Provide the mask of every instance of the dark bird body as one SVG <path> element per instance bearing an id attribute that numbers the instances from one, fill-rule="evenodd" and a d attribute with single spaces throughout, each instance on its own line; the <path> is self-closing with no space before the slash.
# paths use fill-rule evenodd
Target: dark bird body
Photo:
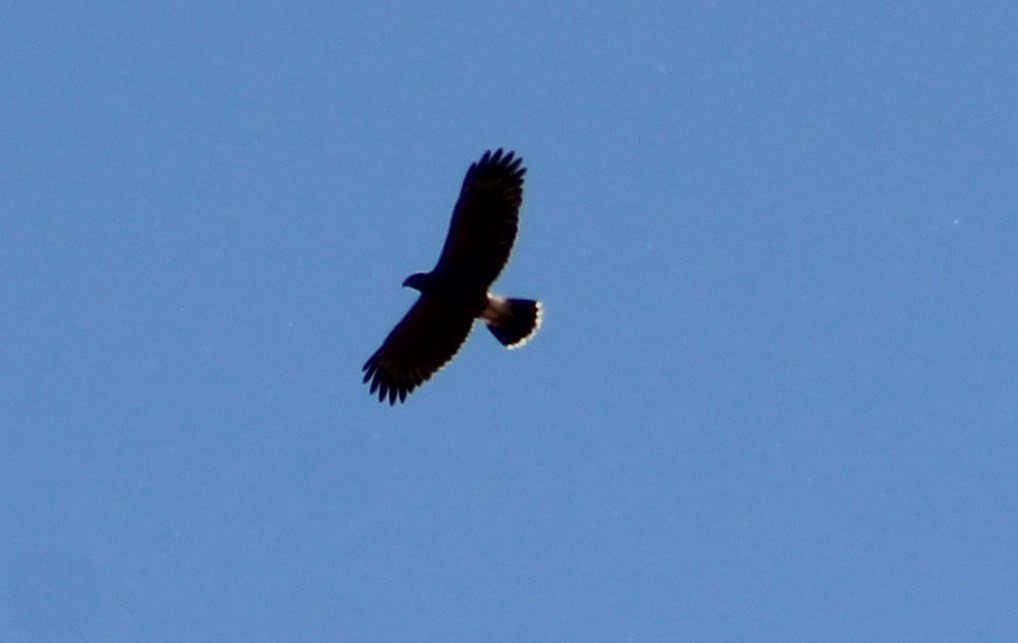
<path id="1" fill-rule="evenodd" d="M 421 292 L 417 301 L 363 366 L 364 382 L 370 382 L 370 391 L 377 394 L 380 401 L 403 402 L 408 394 L 430 377 L 455 356 L 469 334 L 475 318 L 483 320 L 494 336 L 509 349 L 520 347 L 532 337 L 541 324 L 541 304 L 530 299 L 506 299 L 490 294 L 488 290 L 508 261 L 517 232 L 525 169 L 513 152 L 504 153 L 500 150 L 485 153 L 467 172 L 439 260 L 431 272 L 413 274 L 402 283 Z"/>

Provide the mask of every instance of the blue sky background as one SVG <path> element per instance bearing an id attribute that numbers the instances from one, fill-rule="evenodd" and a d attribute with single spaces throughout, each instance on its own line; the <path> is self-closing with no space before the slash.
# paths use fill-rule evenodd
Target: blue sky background
<path id="1" fill-rule="evenodd" d="M 1018 89 L 1018 10 L 1011 2 L 522 3 L 111 3 L 7 3 L 0 36 L 0 641 L 350 640 L 635 641 L 694 640 L 1001 640 L 1018 638 Z M 528 166 L 520 242 L 496 291 L 545 301 L 545 327 L 527 348 L 509 353 L 480 330 L 454 363 L 397 409 L 377 404 L 360 381 L 359 368 L 415 298 L 401 280 L 434 264 L 464 172 L 484 149 L 514 148 Z"/>

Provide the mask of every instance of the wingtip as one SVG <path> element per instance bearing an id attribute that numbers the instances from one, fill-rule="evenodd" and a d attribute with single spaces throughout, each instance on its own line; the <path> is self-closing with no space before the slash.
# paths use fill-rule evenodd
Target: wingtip
<path id="1" fill-rule="evenodd" d="M 477 165 L 484 165 L 488 164 L 509 166 L 515 161 L 518 165 L 523 159 L 518 156 L 514 150 L 507 150 L 501 146 L 493 150 L 490 149 L 485 151 L 477 163 Z"/>

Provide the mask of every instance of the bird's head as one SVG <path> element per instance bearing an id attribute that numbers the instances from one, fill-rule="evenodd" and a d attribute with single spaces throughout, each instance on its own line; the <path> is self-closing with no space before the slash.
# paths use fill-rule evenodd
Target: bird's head
<path id="1" fill-rule="evenodd" d="M 416 273 L 406 278 L 402 285 L 405 287 L 411 287 L 423 293 L 429 287 L 431 274 L 427 273 Z"/>

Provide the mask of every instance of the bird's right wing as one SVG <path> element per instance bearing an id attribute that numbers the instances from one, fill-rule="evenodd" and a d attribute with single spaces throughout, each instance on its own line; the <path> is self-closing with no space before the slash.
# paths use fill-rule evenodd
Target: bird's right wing
<path id="1" fill-rule="evenodd" d="M 471 317 L 436 304 L 427 297 L 421 295 L 405 316 L 390 333 L 381 346 L 363 365 L 365 383 L 370 382 L 370 392 L 378 394 L 379 401 L 384 402 L 387 397 L 391 406 L 397 399 L 402 403 L 413 389 L 422 384 L 454 357 L 470 333 L 473 322 Z"/>

